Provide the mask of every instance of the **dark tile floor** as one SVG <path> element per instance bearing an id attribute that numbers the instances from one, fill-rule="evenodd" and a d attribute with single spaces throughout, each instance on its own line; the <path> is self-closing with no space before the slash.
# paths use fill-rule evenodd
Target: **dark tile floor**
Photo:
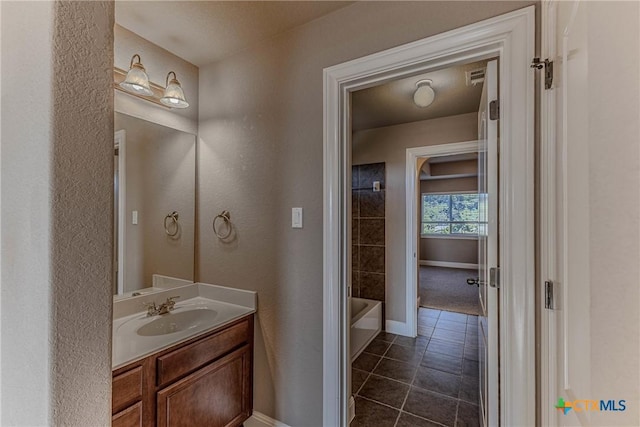
<path id="1" fill-rule="evenodd" d="M 350 427 L 370 427 L 479 426 L 478 413 L 478 316 L 424 308 L 420 308 L 418 319 L 418 338 L 409 338 L 382 332 L 352 364 L 352 390 L 356 400 L 356 416 Z"/>

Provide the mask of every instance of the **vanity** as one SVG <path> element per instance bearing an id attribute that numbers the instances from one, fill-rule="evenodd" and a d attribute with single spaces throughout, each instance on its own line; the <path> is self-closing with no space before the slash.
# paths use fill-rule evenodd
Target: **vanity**
<path id="1" fill-rule="evenodd" d="M 149 426 L 207 426 L 214 427 L 239 426 L 252 415 L 252 392 L 254 314 L 256 310 L 256 293 L 201 283 L 196 283 L 141 296 L 120 300 L 114 304 L 112 425 L 116 427 Z M 148 309 L 144 303 L 160 306 L 179 294 L 175 307 L 166 314 L 147 316 Z"/>

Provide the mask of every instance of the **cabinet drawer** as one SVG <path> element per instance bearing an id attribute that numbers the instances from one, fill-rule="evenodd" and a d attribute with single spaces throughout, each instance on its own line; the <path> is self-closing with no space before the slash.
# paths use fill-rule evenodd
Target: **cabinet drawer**
<path id="1" fill-rule="evenodd" d="M 250 332 L 249 320 L 243 320 L 243 321 L 200 341 L 186 346 L 163 356 L 158 357 L 157 362 L 157 386 L 163 386 L 231 351 L 241 345 L 249 341 L 249 330 Z"/>
<path id="2" fill-rule="evenodd" d="M 113 378 L 112 389 L 112 413 L 115 413 L 142 399 L 143 377 L 143 371 L 140 365 Z"/>
<path id="3" fill-rule="evenodd" d="M 137 427 L 142 426 L 142 405 L 140 401 L 134 405 L 116 414 L 112 418 L 112 427 Z"/>

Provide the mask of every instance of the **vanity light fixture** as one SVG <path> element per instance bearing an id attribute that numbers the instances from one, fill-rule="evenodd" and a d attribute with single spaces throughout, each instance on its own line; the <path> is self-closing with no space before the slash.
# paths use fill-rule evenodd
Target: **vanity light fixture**
<path id="1" fill-rule="evenodd" d="M 435 97 L 435 93 L 431 85 L 433 82 L 429 79 L 425 79 L 417 82 L 416 84 L 417 88 L 413 96 L 414 103 L 419 107 L 423 108 L 427 107 L 433 103 Z"/>
<path id="2" fill-rule="evenodd" d="M 134 54 L 131 60 L 129 72 L 128 70 L 125 80 L 118 85 L 125 90 L 134 94 L 148 96 L 152 96 L 153 92 L 150 87 L 148 76 L 141 62 L 141 58 L 139 54 Z"/>
<path id="3" fill-rule="evenodd" d="M 163 97 L 160 100 L 164 105 L 173 108 L 186 108 L 190 105 L 186 101 L 184 93 L 178 80 L 175 72 L 171 71 L 167 74 L 166 81 L 166 86 Z M 170 81 L 169 78 L 173 73 L 173 77 Z"/>

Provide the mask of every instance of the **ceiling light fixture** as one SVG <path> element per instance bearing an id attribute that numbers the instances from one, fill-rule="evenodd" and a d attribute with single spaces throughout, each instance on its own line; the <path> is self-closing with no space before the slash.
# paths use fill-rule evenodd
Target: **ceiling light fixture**
<path id="1" fill-rule="evenodd" d="M 149 79 L 141 62 L 141 58 L 139 54 L 134 54 L 131 60 L 129 72 L 128 70 L 125 80 L 119 84 L 120 87 L 129 92 L 139 95 L 152 96 L 153 92 L 149 85 Z"/>
<path id="2" fill-rule="evenodd" d="M 174 108 L 186 108 L 190 105 L 186 101 L 183 90 L 178 80 L 175 72 L 171 71 L 167 74 L 166 81 L 166 86 L 163 97 L 160 100 L 163 104 L 169 107 Z M 173 77 L 170 81 L 169 78 L 173 73 Z"/>
<path id="3" fill-rule="evenodd" d="M 414 103 L 419 107 L 423 108 L 427 107 L 433 103 L 435 97 L 435 93 L 431 85 L 433 82 L 429 79 L 425 79 L 417 82 L 416 84 L 417 88 L 413 96 Z"/>

